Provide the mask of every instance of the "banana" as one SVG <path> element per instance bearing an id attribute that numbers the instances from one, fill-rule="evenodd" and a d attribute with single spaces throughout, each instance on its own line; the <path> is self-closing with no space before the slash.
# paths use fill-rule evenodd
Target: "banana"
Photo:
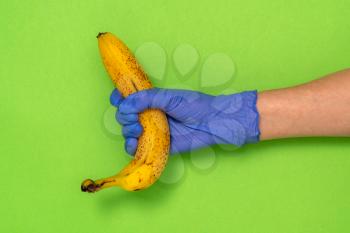
<path id="1" fill-rule="evenodd" d="M 138 141 L 138 146 L 134 158 L 127 166 L 114 176 L 96 180 L 86 179 L 81 186 L 81 190 L 85 192 L 95 192 L 109 187 L 118 186 L 129 191 L 135 191 L 144 189 L 152 185 L 160 176 L 166 165 L 168 157 L 170 144 L 170 137 L 169 128 L 166 116 L 162 111 L 155 109 L 149 109 L 139 114 L 139 120 L 143 128 L 143 132 Z M 152 88 L 152 84 L 138 63 L 133 55 L 122 41 L 112 34 L 108 32 L 98 34 L 98 44 L 101 56 L 105 67 L 111 79 L 117 88 L 124 97 L 141 90 Z"/>

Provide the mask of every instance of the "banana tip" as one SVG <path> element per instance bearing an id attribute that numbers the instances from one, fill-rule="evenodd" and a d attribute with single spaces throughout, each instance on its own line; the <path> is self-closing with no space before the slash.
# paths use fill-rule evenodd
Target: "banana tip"
<path id="1" fill-rule="evenodd" d="M 81 190 L 84 192 L 92 193 L 98 191 L 99 187 L 99 185 L 97 185 L 94 181 L 90 179 L 86 179 L 86 181 L 85 179 L 81 185 Z"/>

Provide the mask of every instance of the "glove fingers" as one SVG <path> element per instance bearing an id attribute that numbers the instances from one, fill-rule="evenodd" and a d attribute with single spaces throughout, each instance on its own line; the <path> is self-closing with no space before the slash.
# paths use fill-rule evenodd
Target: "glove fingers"
<path id="1" fill-rule="evenodd" d="M 110 103 L 114 106 L 118 107 L 120 105 L 124 98 L 122 96 L 120 92 L 116 89 L 114 89 L 110 97 Z"/>
<path id="2" fill-rule="evenodd" d="M 171 102 L 172 97 L 168 92 L 167 90 L 157 88 L 153 88 L 151 89 L 145 90 L 134 93 L 130 95 L 126 98 L 122 102 L 119 107 L 119 111 L 124 114 L 137 113 L 143 112 L 145 110 L 149 108 L 155 108 L 160 109 L 166 112 L 170 102 Z"/>
<path id="3" fill-rule="evenodd" d="M 143 130 L 142 125 L 141 127 L 140 123 L 134 123 L 132 124 L 123 126 L 122 132 L 124 137 L 127 138 L 131 137 L 138 138 L 141 134 Z"/>
<path id="4" fill-rule="evenodd" d="M 117 120 L 119 124 L 123 125 L 127 125 L 137 123 L 138 121 L 138 115 L 136 114 L 123 114 L 118 111 L 116 113 L 116 120 Z"/>
<path id="5" fill-rule="evenodd" d="M 137 148 L 138 140 L 135 138 L 134 138 L 130 137 L 132 138 L 127 138 L 125 141 L 124 147 L 125 145 L 125 150 L 128 154 L 133 156 L 135 153 Z"/>

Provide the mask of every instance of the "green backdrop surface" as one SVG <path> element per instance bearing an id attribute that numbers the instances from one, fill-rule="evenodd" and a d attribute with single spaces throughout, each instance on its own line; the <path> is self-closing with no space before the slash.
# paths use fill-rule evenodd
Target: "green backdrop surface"
<path id="1" fill-rule="evenodd" d="M 128 193 L 116 188 L 91 195 L 80 192 L 80 182 L 87 177 L 97 178 L 113 174 L 126 164 L 129 159 L 124 151 L 122 136 L 109 132 L 111 127 L 109 96 L 113 88 L 100 59 L 95 36 L 101 31 L 111 31 L 124 40 L 133 51 L 150 41 L 165 50 L 164 80 L 154 80 L 159 86 L 168 87 L 182 82 L 190 88 L 201 90 L 201 70 L 211 54 L 224 53 L 234 61 L 235 72 L 230 85 L 225 87 L 225 92 L 253 89 L 263 90 L 299 84 L 350 66 L 350 1 L 341 0 L 275 1 L 221 1 L 133 1 L 48 1 L 38 0 L 24 1 L 0 1 L 0 175 L 1 179 L 0 198 L 0 232 L 76 232 L 196 232 L 283 233 L 350 232 L 350 138 L 322 138 L 278 140 L 249 145 L 239 149 L 215 147 L 208 151 L 174 157 L 170 161 L 166 177 L 151 188 L 142 192 Z M 198 66 L 188 77 L 179 79 L 172 60 L 174 48 L 183 43 L 189 44 L 199 52 Z M 223 91 L 223 86 L 205 91 L 215 93 Z M 215 86 L 215 74 L 209 83 Z"/>

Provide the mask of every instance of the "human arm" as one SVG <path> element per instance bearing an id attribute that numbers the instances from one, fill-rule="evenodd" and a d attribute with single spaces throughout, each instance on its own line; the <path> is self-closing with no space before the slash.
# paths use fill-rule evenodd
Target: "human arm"
<path id="1" fill-rule="evenodd" d="M 215 96 L 193 91 L 162 89 L 155 88 L 134 93 L 125 99 L 115 89 L 111 96 L 111 103 L 119 108 L 116 117 L 118 122 L 123 125 L 123 134 L 125 138 L 125 149 L 130 154 L 134 154 L 137 146 L 137 139 L 142 133 L 142 127 L 138 121 L 138 114 L 148 108 L 157 108 L 162 110 L 167 114 L 171 136 L 171 153 L 183 152 L 216 144 L 233 144 L 239 146 L 264 140 L 293 137 L 318 136 L 350 136 L 350 70 L 345 70 L 311 82 L 293 87 L 259 92 L 249 91 L 236 94 Z"/>
<path id="2" fill-rule="evenodd" d="M 261 132 L 260 139 L 264 140 L 282 138 L 298 137 L 321 136 L 350 136 L 350 69 L 331 74 L 320 79 L 304 84 L 293 87 L 260 92 L 258 95 L 257 107 L 260 115 L 260 120 L 259 127 Z"/>

